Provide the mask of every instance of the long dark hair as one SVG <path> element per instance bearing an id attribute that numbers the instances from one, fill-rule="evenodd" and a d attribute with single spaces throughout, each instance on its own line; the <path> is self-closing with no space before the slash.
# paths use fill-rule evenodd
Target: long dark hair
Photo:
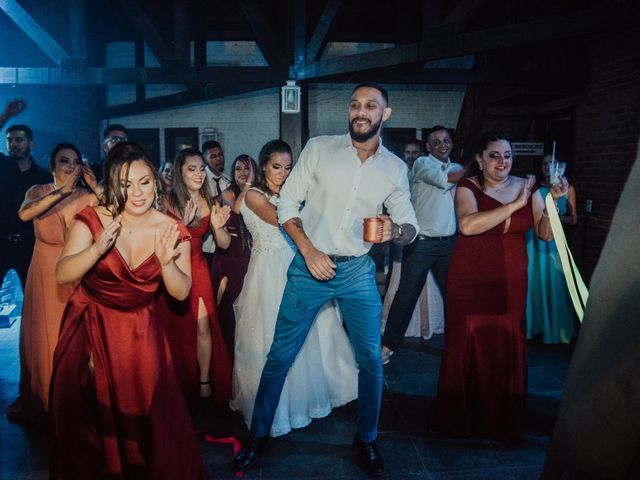
<path id="1" fill-rule="evenodd" d="M 487 131 L 482 134 L 477 141 L 474 150 L 474 160 L 471 165 L 468 175 L 468 177 L 476 177 L 480 187 L 484 192 L 485 188 L 483 172 L 480 168 L 478 163 L 475 159 L 475 155 L 482 157 L 483 153 L 491 143 L 499 141 L 506 141 L 511 145 L 510 139 L 504 134 L 494 131 Z M 512 158 L 514 158 L 513 151 L 512 153 Z"/>
<path id="2" fill-rule="evenodd" d="M 180 151 L 177 155 L 174 162 L 173 177 L 173 187 L 168 194 L 170 206 L 177 213 L 182 216 L 187 203 L 190 198 L 190 195 L 185 183 L 182 173 L 182 168 L 186 162 L 186 158 L 194 156 L 200 157 L 205 165 L 203 154 L 198 150 L 194 148 L 187 148 Z M 200 195 L 204 198 L 210 208 L 215 202 L 210 190 L 208 181 L 205 177 L 203 184 L 199 190 Z"/>
<path id="3" fill-rule="evenodd" d="M 266 143 L 261 149 L 259 155 L 259 175 L 257 185 L 261 190 L 270 195 L 276 195 L 276 193 L 271 191 L 267 185 L 266 178 L 264 174 L 264 170 L 268 161 L 269 161 L 272 154 L 277 153 L 287 153 L 293 158 L 291 147 L 285 142 L 279 139 L 275 139 Z"/>
<path id="4" fill-rule="evenodd" d="M 114 218 L 123 212 L 128 198 L 126 187 L 129 175 L 130 165 L 136 161 L 142 161 L 149 167 L 154 182 L 156 197 L 154 204 L 157 203 L 159 194 L 162 190 L 162 182 L 158 173 L 155 167 L 143 149 L 136 143 L 127 141 L 116 144 L 109 152 L 105 160 L 104 167 L 104 189 L 100 204 L 104 206 L 111 213 Z M 124 168 L 127 175 L 122 180 L 121 176 Z"/>
<path id="5" fill-rule="evenodd" d="M 234 193 L 234 198 L 238 198 L 240 194 L 241 190 L 240 186 L 237 183 L 235 177 L 235 171 L 236 165 L 240 162 L 244 164 L 249 166 L 249 168 L 253 170 L 254 176 L 258 176 L 258 168 L 256 163 L 254 159 L 250 156 L 246 154 L 241 154 L 234 160 L 231 166 L 231 179 L 229 187 L 226 188 Z"/>
<path id="6" fill-rule="evenodd" d="M 80 151 L 77 146 L 71 143 L 67 142 L 62 142 L 57 144 L 56 144 L 52 151 L 50 155 L 48 164 L 49 170 L 53 173 L 56 166 L 56 157 L 58 153 L 62 150 L 67 149 L 73 150 L 76 154 L 78 158 L 82 160 L 82 156 Z"/>

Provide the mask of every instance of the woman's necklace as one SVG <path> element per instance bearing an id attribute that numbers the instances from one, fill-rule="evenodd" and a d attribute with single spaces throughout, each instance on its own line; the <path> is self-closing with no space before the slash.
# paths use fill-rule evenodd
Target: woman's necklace
<path id="1" fill-rule="evenodd" d="M 137 231 L 141 229 L 143 229 L 148 225 L 149 221 L 148 219 L 142 223 L 134 221 L 131 222 L 137 225 L 135 226 L 137 227 L 133 228 L 125 224 L 124 218 L 123 217 L 121 221 L 122 231 L 123 231 L 128 235 L 132 235 Z M 144 217 L 148 216 L 146 213 Z"/>
<path id="2" fill-rule="evenodd" d="M 512 179 L 513 178 L 509 176 L 506 182 L 498 184 L 498 186 L 490 186 L 487 188 L 494 192 L 497 193 L 505 189 L 511 184 Z"/>

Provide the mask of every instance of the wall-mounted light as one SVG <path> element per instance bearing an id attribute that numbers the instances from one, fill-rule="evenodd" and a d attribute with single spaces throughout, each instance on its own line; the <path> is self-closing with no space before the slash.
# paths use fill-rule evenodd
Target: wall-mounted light
<path id="1" fill-rule="evenodd" d="M 295 80 L 287 80 L 286 85 L 281 88 L 281 111 L 284 113 L 300 113 L 300 106 L 301 88 L 297 86 Z"/>

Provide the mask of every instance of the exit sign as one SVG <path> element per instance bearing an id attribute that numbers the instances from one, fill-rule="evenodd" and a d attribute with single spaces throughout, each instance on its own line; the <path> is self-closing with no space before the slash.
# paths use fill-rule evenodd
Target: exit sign
<path id="1" fill-rule="evenodd" d="M 512 152 L 519 155 L 525 155 L 540 156 L 544 155 L 544 142 L 512 142 Z"/>

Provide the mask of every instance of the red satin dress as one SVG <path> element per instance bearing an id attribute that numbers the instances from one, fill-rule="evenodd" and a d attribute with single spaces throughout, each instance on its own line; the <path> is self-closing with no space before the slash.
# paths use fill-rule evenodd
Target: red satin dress
<path id="1" fill-rule="evenodd" d="M 191 238 L 192 287 L 188 299 L 180 302 L 162 291 L 158 298 L 158 316 L 162 319 L 178 376 L 185 396 L 192 412 L 196 413 L 199 390 L 199 371 L 197 359 L 197 320 L 199 299 L 202 299 L 209 318 L 212 347 L 210 371 L 210 381 L 212 382 L 213 398 L 217 405 L 226 405 L 231 397 L 232 364 L 224 342 L 220 327 L 208 264 L 202 250 L 202 243 L 210 228 L 210 216 L 209 215 L 193 222 L 188 228 Z M 171 212 L 166 212 L 172 216 L 178 218 Z"/>
<path id="2" fill-rule="evenodd" d="M 517 443 L 522 439 L 527 381 L 527 360 L 525 316 L 528 260 L 524 235 L 533 225 L 532 196 L 527 205 L 512 215 L 508 232 L 504 232 L 504 222 L 484 233 L 470 236 L 459 235 L 453 252 L 447 278 L 446 311 L 446 339 L 439 379 L 436 422 L 439 429 L 450 435 L 483 435 L 502 441 Z M 487 195 L 469 179 L 463 179 L 457 186 L 470 189 L 476 198 L 479 211 L 487 211 L 502 206 L 501 202 Z"/>
<path id="3" fill-rule="evenodd" d="M 52 419 L 53 446 L 50 473 L 51 479 L 128 479 L 132 478 L 175 479 L 205 479 L 198 445 L 185 402 L 171 363 L 171 358 L 162 328 L 154 312 L 156 293 L 161 281 L 161 267 L 153 254 L 137 267 L 131 270 L 114 245 L 84 277 L 68 301 L 63 317 L 59 339 L 54 355 L 50 408 Z M 95 239 L 103 229 L 95 209 L 88 207 L 76 215 L 76 220 L 86 223 Z M 188 231 L 181 225 L 180 242 L 188 239 Z M 93 374 L 89 367 L 89 358 L 93 357 Z"/>

